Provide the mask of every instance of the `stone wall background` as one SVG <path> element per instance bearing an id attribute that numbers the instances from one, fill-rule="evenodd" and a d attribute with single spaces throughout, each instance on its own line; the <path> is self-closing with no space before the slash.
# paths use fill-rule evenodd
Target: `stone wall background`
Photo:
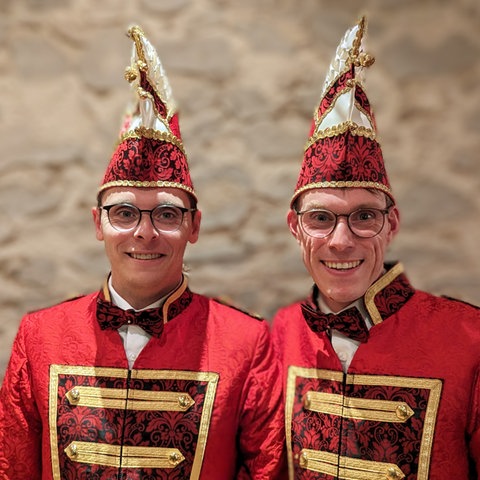
<path id="1" fill-rule="evenodd" d="M 0 166 L 0 379 L 22 314 L 98 288 L 108 270 L 101 244 L 95 240 L 90 208 L 114 144 L 130 88 L 122 75 L 130 59 L 131 43 L 124 34 L 130 24 L 139 23 L 160 54 L 180 108 L 182 133 L 204 219 L 200 241 L 187 252 L 192 288 L 205 294 L 226 295 L 242 307 L 268 317 L 281 305 L 303 296 L 311 285 L 284 217 L 298 174 L 304 144 L 329 61 L 343 33 L 365 12 L 369 20 L 368 44 L 377 61 L 367 74 L 367 91 L 374 108 L 390 179 L 402 213 L 402 228 L 388 256 L 403 261 L 415 286 L 480 304 L 480 260 L 477 247 L 480 234 L 480 162 L 480 3 L 476 0 L 334 0 L 101 0 L 0 0 L 0 136 L 2 151 Z"/>

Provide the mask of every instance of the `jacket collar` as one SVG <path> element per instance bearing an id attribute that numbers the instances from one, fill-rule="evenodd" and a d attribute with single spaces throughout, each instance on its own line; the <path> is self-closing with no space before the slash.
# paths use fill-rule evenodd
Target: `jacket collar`
<path id="1" fill-rule="evenodd" d="M 188 281 L 186 276 L 184 274 L 181 284 L 164 299 L 163 305 L 160 306 L 162 319 L 164 324 L 168 323 L 172 319 L 177 316 L 186 309 L 191 302 L 193 297 L 192 293 L 188 287 Z M 104 283 L 99 295 L 108 302 L 112 301 L 108 285 L 108 277 Z"/>
<path id="2" fill-rule="evenodd" d="M 362 300 L 366 310 L 373 324 L 377 325 L 398 311 L 413 295 L 415 291 L 404 273 L 404 266 L 400 263 L 386 263 L 385 268 L 386 272 L 374 283 L 368 289 L 364 295 Z M 315 306 L 317 303 L 318 293 L 318 288 L 315 284 L 310 300 Z"/>

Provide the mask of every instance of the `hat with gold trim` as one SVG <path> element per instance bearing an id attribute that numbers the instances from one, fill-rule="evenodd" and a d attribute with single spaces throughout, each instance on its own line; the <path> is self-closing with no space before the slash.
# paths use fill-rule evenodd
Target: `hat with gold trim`
<path id="1" fill-rule="evenodd" d="M 186 155 L 181 137 L 176 106 L 167 76 L 156 51 L 148 40 L 140 27 L 134 26 L 128 30 L 128 36 L 134 41 L 131 64 L 126 70 L 125 77 L 131 84 L 134 99 L 125 115 L 118 142 L 105 173 L 102 183 L 98 190 L 99 194 L 108 188 L 121 186 L 130 187 L 169 187 L 182 189 L 190 194 L 196 200 Z"/>
<path id="2" fill-rule="evenodd" d="M 314 113 L 309 139 L 306 144 L 301 168 L 291 205 L 303 191 L 320 188 L 345 188 L 353 187 L 378 189 L 386 193 L 394 200 L 384 164 L 381 148 L 377 141 L 376 124 L 372 109 L 363 86 L 363 70 L 374 63 L 374 58 L 365 52 L 363 42 L 366 29 L 366 20 L 363 16 L 354 27 L 348 30 L 337 48 L 335 56 L 330 65 L 319 103 Z"/>

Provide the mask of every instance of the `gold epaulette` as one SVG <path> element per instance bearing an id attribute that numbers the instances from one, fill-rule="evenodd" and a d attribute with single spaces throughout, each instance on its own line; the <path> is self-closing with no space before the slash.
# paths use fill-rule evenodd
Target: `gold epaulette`
<path id="1" fill-rule="evenodd" d="M 247 311 L 241 308 L 232 301 L 229 297 L 225 296 L 219 296 L 221 297 L 217 297 L 213 298 L 214 301 L 228 307 L 245 314 L 249 316 L 258 320 L 262 321 L 265 319 L 261 315 Z"/>

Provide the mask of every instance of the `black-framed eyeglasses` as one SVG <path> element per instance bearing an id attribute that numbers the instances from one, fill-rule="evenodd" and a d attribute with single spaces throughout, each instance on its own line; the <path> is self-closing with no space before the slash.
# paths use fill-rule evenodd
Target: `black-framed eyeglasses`
<path id="1" fill-rule="evenodd" d="M 313 209 L 302 211 L 296 211 L 301 226 L 305 233 L 312 237 L 319 238 L 323 238 L 328 236 L 335 230 L 339 217 L 345 217 L 349 228 L 354 235 L 363 238 L 370 238 L 376 236 L 382 231 L 385 221 L 385 215 L 389 213 L 391 206 L 385 209 L 371 208 L 360 208 L 348 214 L 337 214 L 329 210 L 323 209 Z"/>
<path id="2" fill-rule="evenodd" d="M 150 210 L 140 209 L 136 206 L 128 203 L 115 204 L 100 206 L 99 208 L 106 211 L 109 222 L 114 229 L 125 232 L 136 229 L 140 223 L 143 213 L 149 214 L 152 223 L 155 229 L 159 232 L 166 232 L 170 233 L 178 230 L 183 222 L 184 215 L 188 212 L 195 212 L 197 208 L 186 208 L 171 204 L 161 204 Z"/>

